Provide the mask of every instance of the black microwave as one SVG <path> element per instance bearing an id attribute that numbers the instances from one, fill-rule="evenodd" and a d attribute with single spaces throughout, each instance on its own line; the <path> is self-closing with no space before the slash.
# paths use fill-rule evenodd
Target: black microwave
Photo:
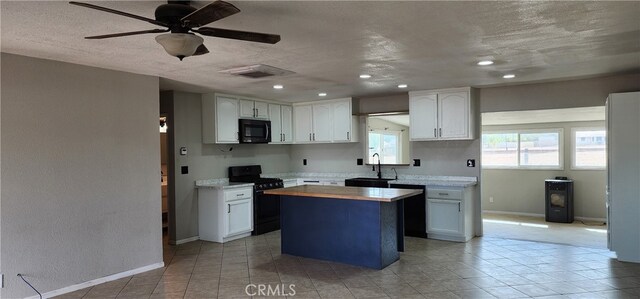
<path id="1" fill-rule="evenodd" d="M 267 143 L 271 142 L 271 122 L 265 120 L 243 119 L 239 119 L 239 143 Z"/>

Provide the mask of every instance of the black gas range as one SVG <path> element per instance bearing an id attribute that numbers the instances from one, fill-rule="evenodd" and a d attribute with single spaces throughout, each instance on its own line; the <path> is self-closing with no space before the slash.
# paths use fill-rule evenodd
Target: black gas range
<path id="1" fill-rule="evenodd" d="M 275 195 L 265 195 L 264 190 L 283 188 L 283 183 L 282 179 L 276 178 L 264 178 L 260 177 L 262 172 L 260 165 L 250 165 L 248 166 L 241 166 L 229 167 L 229 182 L 236 182 L 254 183 L 253 210 L 254 224 L 253 235 L 258 235 L 273 231 L 280 229 L 280 197 Z"/>

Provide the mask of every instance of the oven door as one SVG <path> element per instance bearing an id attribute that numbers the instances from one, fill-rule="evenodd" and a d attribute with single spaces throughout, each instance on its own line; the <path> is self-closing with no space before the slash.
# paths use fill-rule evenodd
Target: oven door
<path id="1" fill-rule="evenodd" d="M 254 234 L 260 234 L 280 229 L 280 195 L 266 195 L 262 190 L 254 192 Z"/>
<path id="2" fill-rule="evenodd" d="M 242 119 L 241 119 L 239 121 L 240 139 L 240 143 L 266 143 L 271 142 L 271 128 L 270 121 Z"/>

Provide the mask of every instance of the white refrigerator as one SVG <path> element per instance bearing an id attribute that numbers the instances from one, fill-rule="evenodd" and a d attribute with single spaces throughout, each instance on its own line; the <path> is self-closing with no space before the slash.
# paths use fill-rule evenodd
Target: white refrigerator
<path id="1" fill-rule="evenodd" d="M 607 183 L 606 196 L 608 232 L 608 248 L 616 253 L 618 260 L 623 261 L 640 263 L 640 92 L 610 94 L 606 102 L 607 150 Z"/>

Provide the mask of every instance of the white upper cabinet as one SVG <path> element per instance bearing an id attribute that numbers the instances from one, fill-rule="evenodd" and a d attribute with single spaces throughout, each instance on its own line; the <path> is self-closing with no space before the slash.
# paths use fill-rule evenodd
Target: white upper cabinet
<path id="1" fill-rule="evenodd" d="M 291 143 L 293 142 L 293 138 L 292 121 L 293 120 L 292 107 L 283 105 L 282 107 L 281 105 L 281 131 L 283 135 L 283 143 Z"/>
<path id="2" fill-rule="evenodd" d="M 282 121 L 281 106 L 276 104 L 268 104 L 269 115 L 269 119 L 271 122 L 271 143 L 281 143 L 283 138 L 281 130 L 282 128 Z"/>
<path id="3" fill-rule="evenodd" d="M 274 104 L 268 104 L 269 113 L 269 117 L 271 124 L 272 144 L 280 144 L 291 143 L 293 136 L 291 135 L 292 121 L 292 107 L 290 106 Z"/>
<path id="4" fill-rule="evenodd" d="M 333 119 L 332 106 L 331 102 L 326 104 L 313 104 L 313 126 L 312 141 L 317 142 L 328 142 L 332 141 L 332 129 Z"/>
<path id="5" fill-rule="evenodd" d="M 439 137 L 444 139 L 463 138 L 469 138 L 470 105 L 469 94 L 468 92 L 453 92 L 449 93 L 442 93 L 438 94 L 439 104 L 440 106 L 438 119 L 441 132 Z"/>
<path id="6" fill-rule="evenodd" d="M 304 143 L 313 142 L 312 137 L 313 130 L 312 117 L 312 105 L 299 105 L 297 106 L 293 106 L 294 134 L 294 141 L 298 143 Z"/>
<path id="7" fill-rule="evenodd" d="M 410 96 L 410 127 L 411 125 L 410 136 L 411 140 L 424 140 L 437 139 L 437 126 L 438 120 L 437 116 L 438 112 L 437 107 L 437 94 L 424 94 L 426 95 Z"/>
<path id="8" fill-rule="evenodd" d="M 204 94 L 202 98 L 202 133 L 203 143 L 238 143 L 238 130 L 239 108 L 239 103 L 237 99 L 231 96 L 210 94 Z"/>
<path id="9" fill-rule="evenodd" d="M 342 101 L 338 102 L 332 103 L 333 120 L 333 141 L 336 142 L 342 141 L 343 142 L 347 142 L 351 141 L 352 125 L 352 109 L 350 101 Z"/>
<path id="10" fill-rule="evenodd" d="M 410 136 L 412 141 L 449 140 L 455 140 L 474 139 L 475 121 L 475 94 L 472 88 L 458 88 L 454 89 L 423 91 L 415 91 L 409 93 L 410 101 L 410 117 L 411 127 Z"/>
<path id="11" fill-rule="evenodd" d="M 354 138 L 354 132 L 357 131 L 357 120 L 355 123 L 352 114 L 352 102 L 351 98 L 340 99 L 307 103 L 294 104 L 293 110 L 294 126 L 294 143 L 321 143 L 344 142 L 356 142 L 358 138 Z"/>
<path id="12" fill-rule="evenodd" d="M 246 99 L 240 99 L 240 118 L 252 118 L 265 119 L 269 119 L 268 103 L 257 101 Z"/>

